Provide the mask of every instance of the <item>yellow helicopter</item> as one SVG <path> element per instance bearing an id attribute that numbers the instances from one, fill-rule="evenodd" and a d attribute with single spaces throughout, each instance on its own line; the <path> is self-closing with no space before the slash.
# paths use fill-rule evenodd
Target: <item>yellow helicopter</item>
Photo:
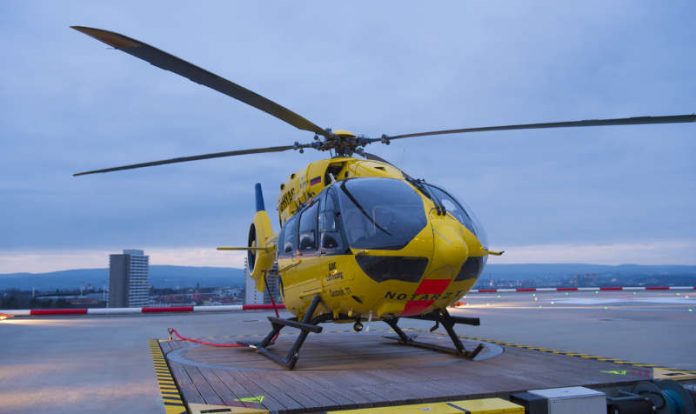
<path id="1" fill-rule="evenodd" d="M 76 176 L 231 156 L 309 149 L 329 152 L 332 157 L 311 163 L 293 174 L 281 185 L 277 208 L 281 231 L 276 235 L 266 210 L 260 184 L 256 184 L 256 212 L 248 234 L 248 247 L 219 247 L 223 250 L 246 250 L 249 270 L 260 292 L 265 288 L 267 276 L 277 263 L 281 295 L 285 306 L 295 317 L 287 319 L 269 317 L 273 329 L 260 343 L 247 345 L 292 370 L 297 362 L 300 349 L 309 333 L 321 333 L 319 324 L 328 321 L 353 323 L 356 331 L 362 330 L 362 321 L 384 321 L 396 332 L 399 343 L 441 351 L 472 359 L 483 349 L 483 345 L 466 350 L 454 330 L 455 323 L 478 325 L 479 319 L 451 316 L 446 310 L 473 287 L 489 256 L 503 254 L 488 249 L 483 229 L 472 213 L 443 188 L 410 176 L 385 160 L 364 150 L 367 145 L 375 143 L 390 144 L 393 140 L 437 135 L 527 129 L 696 122 L 696 115 L 657 116 L 508 125 L 442 130 L 377 137 L 362 136 L 343 130 L 324 129 L 294 112 L 254 92 L 172 55 L 132 38 L 110 31 L 73 25 L 77 30 L 124 52 L 211 88 L 265 112 L 297 128 L 314 134 L 313 142 L 272 147 L 238 150 L 161 160 L 77 173 Z M 454 349 L 417 341 L 398 326 L 399 318 L 415 318 L 436 322 L 432 330 L 442 325 L 452 341 Z M 297 328 L 301 333 L 284 357 L 268 350 L 283 327 Z"/>

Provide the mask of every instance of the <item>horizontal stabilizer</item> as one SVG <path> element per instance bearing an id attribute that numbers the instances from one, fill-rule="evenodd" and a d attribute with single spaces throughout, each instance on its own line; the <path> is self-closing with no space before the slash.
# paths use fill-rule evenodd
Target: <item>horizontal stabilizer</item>
<path id="1" fill-rule="evenodd" d="M 488 255 L 501 256 L 503 255 L 505 251 L 494 251 L 486 249 L 485 251 Z"/>

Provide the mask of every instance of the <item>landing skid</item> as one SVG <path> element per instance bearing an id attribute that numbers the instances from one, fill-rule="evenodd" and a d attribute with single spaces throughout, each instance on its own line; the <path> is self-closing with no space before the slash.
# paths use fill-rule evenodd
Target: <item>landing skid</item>
<path id="1" fill-rule="evenodd" d="M 325 320 L 324 318 L 311 318 L 320 302 L 320 298 L 318 295 L 314 297 L 307 310 L 302 321 L 298 321 L 297 318 L 284 319 L 275 317 L 267 317 L 272 325 L 272 330 L 260 343 L 244 343 L 247 347 L 254 349 L 261 354 L 271 360 L 285 367 L 290 370 L 294 369 L 299 357 L 299 351 L 310 332 L 313 333 L 321 333 L 323 329 L 319 324 Z M 300 333 L 285 357 L 280 356 L 270 351 L 268 347 L 272 345 L 280 332 L 284 327 L 290 327 L 300 329 Z"/>
<path id="2" fill-rule="evenodd" d="M 267 358 L 290 370 L 294 369 L 299 357 L 299 352 L 309 333 L 321 333 L 323 329 L 319 324 L 331 320 L 331 315 L 323 315 L 311 318 L 321 301 L 318 295 L 312 300 L 301 322 L 296 318 L 285 319 L 274 317 L 267 317 L 272 325 L 272 329 L 260 343 L 241 343 L 256 351 Z M 406 317 L 413 319 L 430 320 L 436 323 L 431 332 L 438 328 L 440 324 L 444 327 L 453 343 L 454 349 L 434 344 L 416 341 L 414 336 L 407 335 L 398 325 L 399 318 L 387 319 L 383 320 L 397 333 L 398 337 L 385 337 L 396 340 L 401 344 L 442 352 L 473 360 L 485 347 L 481 343 L 472 350 L 466 349 L 454 330 L 456 324 L 480 325 L 479 318 L 468 318 L 451 316 L 446 310 L 442 309 L 423 315 Z M 287 353 L 284 357 L 268 350 L 284 327 L 299 329 L 300 333 Z"/>
<path id="3" fill-rule="evenodd" d="M 397 340 L 400 344 L 422 348 L 455 355 L 472 360 L 484 349 L 484 344 L 479 344 L 472 350 L 467 350 L 454 330 L 456 324 L 480 325 L 480 318 L 468 318 L 451 316 L 446 309 L 442 309 L 423 315 L 406 317 L 413 319 L 430 320 L 435 322 L 431 332 L 438 328 L 440 324 L 444 327 L 454 346 L 454 349 L 430 343 L 416 341 L 415 336 L 411 336 L 405 333 L 398 325 L 399 318 L 388 319 L 384 321 L 395 331 L 398 337 L 388 336 L 384 338 Z"/>

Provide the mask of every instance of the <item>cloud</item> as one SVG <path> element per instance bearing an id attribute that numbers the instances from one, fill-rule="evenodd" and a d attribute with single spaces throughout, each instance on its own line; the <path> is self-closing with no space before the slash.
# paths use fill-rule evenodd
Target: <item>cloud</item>
<path id="1" fill-rule="evenodd" d="M 185 3 L 112 3 L 47 1 L 42 3 L 0 2 L 0 46 L 5 52 L 0 72 L 0 251 L 113 251 L 128 245 L 162 249 L 244 243 L 253 208 L 253 183 L 262 182 L 270 211 L 280 183 L 292 172 L 325 154 L 266 154 L 79 178 L 70 177 L 76 171 L 209 152 L 311 141 L 312 134 L 303 133 L 259 111 L 99 43 L 66 27 L 71 24 L 84 24 L 118 31 L 173 53 L 254 90 L 322 125 L 373 135 L 507 123 L 693 112 L 696 107 L 696 78 L 692 75 L 695 2 L 650 3 L 589 1 L 575 3 L 441 2 L 435 5 L 412 2 L 363 2 L 360 7 L 321 2 L 295 4 L 209 3 L 206 7 Z M 495 245 L 629 244 L 644 240 L 696 240 L 696 144 L 693 124 L 514 132 L 413 139 L 369 149 L 414 175 L 439 184 L 475 208 Z"/>
<path id="2" fill-rule="evenodd" d="M 505 255 L 498 257 L 490 257 L 488 263 L 504 264 L 523 263 L 584 263 L 614 265 L 627 264 L 659 264 L 692 265 L 696 264 L 696 241 L 664 241 L 660 242 L 600 244 L 551 244 L 512 246 L 506 248 Z"/>

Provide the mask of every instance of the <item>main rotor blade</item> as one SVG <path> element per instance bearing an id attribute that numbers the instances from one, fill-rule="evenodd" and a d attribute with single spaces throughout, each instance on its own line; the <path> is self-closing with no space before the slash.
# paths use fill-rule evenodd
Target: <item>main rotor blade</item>
<path id="1" fill-rule="evenodd" d="M 329 134 L 325 130 L 296 113 L 252 91 L 175 56 L 137 40 L 117 33 L 100 29 L 78 26 L 71 26 L 72 28 L 124 52 L 148 62 L 160 68 L 170 71 L 187 78 L 194 82 L 204 85 L 265 112 L 294 126 L 299 129 L 310 131 L 328 138 Z"/>
<path id="2" fill-rule="evenodd" d="M 541 123 L 519 124 L 456 129 L 431 131 L 396 135 L 387 137 L 389 140 L 427 136 L 440 135 L 476 132 L 497 131 L 512 130 L 535 129 L 575 127 L 625 125 L 659 124 L 670 123 L 679 123 L 696 122 L 696 114 L 689 115 L 653 116 L 605 119 Z M 380 139 L 372 139 L 372 142 L 380 141 Z"/>
<path id="3" fill-rule="evenodd" d="M 200 160 L 252 154 L 261 153 L 280 152 L 293 149 L 306 148 L 312 145 L 291 145 L 289 146 L 282 146 L 252 149 L 229 151 L 205 154 L 193 156 L 181 157 L 149 162 L 119 166 L 110 168 L 81 172 L 73 174 L 73 176 L 78 176 L 101 173 L 141 168 L 160 165 L 186 162 Z"/>

